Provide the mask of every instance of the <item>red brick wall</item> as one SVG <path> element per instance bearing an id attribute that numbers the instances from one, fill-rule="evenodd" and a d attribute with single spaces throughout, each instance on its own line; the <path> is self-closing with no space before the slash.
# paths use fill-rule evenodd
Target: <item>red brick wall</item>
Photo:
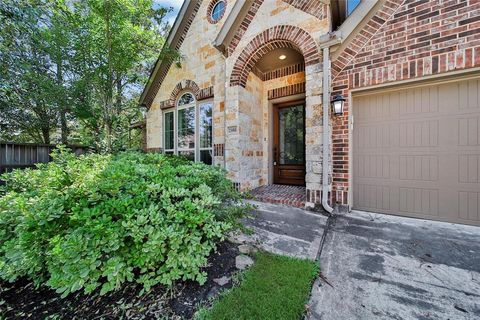
<path id="1" fill-rule="evenodd" d="M 374 85 L 421 77 L 480 66 L 480 0 L 417 0 L 399 1 L 388 0 L 348 46 L 332 64 L 332 96 L 339 93 L 348 98 L 350 89 L 366 87 Z M 348 130 L 349 100 L 345 104 L 345 115 L 334 119 L 333 128 L 333 198 L 335 202 L 346 204 L 348 188 L 348 177 L 349 151 Z"/>

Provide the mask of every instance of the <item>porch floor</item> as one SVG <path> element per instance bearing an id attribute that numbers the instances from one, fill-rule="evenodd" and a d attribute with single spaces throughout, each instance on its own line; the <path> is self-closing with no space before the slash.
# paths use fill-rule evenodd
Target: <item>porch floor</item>
<path id="1" fill-rule="evenodd" d="M 255 200 L 262 202 L 287 205 L 296 207 L 301 208 L 305 208 L 306 196 L 306 188 L 302 186 L 279 185 L 275 184 L 271 185 L 262 186 L 252 190 L 251 193 Z"/>

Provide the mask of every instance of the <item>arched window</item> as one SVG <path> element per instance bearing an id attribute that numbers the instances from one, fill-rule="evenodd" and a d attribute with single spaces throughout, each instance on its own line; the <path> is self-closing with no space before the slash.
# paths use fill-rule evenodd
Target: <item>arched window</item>
<path id="1" fill-rule="evenodd" d="M 212 122 L 213 104 L 211 101 L 207 102 L 197 102 L 193 94 L 189 92 L 185 92 L 176 100 L 176 107 L 164 112 L 164 149 L 166 154 L 176 154 L 184 156 L 193 161 L 201 161 L 208 164 L 212 164 L 213 155 L 212 132 Z"/>

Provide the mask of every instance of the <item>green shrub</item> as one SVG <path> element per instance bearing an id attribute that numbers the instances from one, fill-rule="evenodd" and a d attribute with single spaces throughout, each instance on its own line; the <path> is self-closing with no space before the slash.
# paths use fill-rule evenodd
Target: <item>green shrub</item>
<path id="1" fill-rule="evenodd" d="M 225 233 L 236 227 L 237 220 L 248 208 L 239 204 L 240 195 L 234 190 L 224 171 L 217 167 L 189 162 L 183 159 L 156 154 L 124 153 L 117 155 L 91 155 L 76 157 L 63 149 L 53 154 L 55 160 L 34 170 L 15 171 L 2 177 L 7 183 L 0 198 L 0 278 L 11 281 L 24 276 L 33 280 L 37 285 L 46 284 L 66 296 L 71 292 L 83 289 L 86 294 L 100 287 L 102 293 L 117 289 L 125 281 L 136 281 L 143 284 L 145 290 L 156 284 L 171 285 L 174 281 L 191 279 L 203 283 L 207 276 L 201 271 L 216 243 L 224 237 Z"/>

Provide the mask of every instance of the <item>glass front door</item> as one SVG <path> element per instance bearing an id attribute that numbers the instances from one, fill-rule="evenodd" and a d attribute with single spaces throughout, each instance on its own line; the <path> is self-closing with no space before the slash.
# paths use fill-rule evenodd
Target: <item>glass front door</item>
<path id="1" fill-rule="evenodd" d="M 305 106 L 304 102 L 291 103 L 275 106 L 274 119 L 274 145 L 273 149 L 274 155 L 274 183 L 280 184 L 305 185 Z"/>

